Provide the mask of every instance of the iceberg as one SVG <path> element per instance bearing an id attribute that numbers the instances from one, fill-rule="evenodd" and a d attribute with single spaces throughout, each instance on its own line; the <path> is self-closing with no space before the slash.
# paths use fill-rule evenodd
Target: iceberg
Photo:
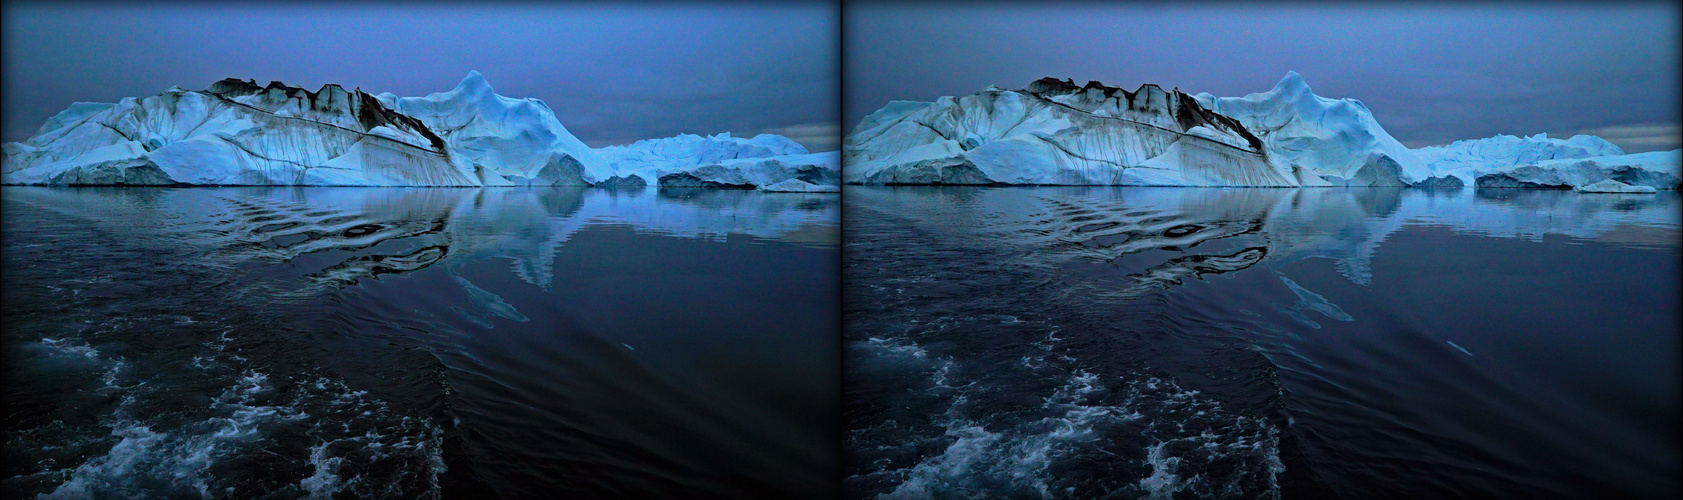
<path id="1" fill-rule="evenodd" d="M 711 136 L 683 134 L 668 138 L 639 140 L 629 145 L 609 146 L 601 149 L 600 153 L 608 164 L 610 174 L 619 175 L 648 170 L 675 171 L 696 165 L 715 164 L 725 160 L 807 154 L 808 150 L 793 141 L 781 136 L 762 134 L 749 139 L 733 137 L 727 132 Z"/>
<path id="2" fill-rule="evenodd" d="M 932 103 L 894 102 L 865 118 L 850 136 L 844 149 L 848 166 L 845 181 L 866 184 L 1040 184 L 1279 187 L 1306 186 L 1407 186 L 1431 176 L 1414 153 L 1384 131 L 1363 103 L 1351 99 L 1335 100 L 1315 96 L 1299 74 L 1291 71 L 1270 91 L 1237 98 L 1217 98 L 1206 93 L 1194 96 L 1148 84 L 1133 93 L 1094 82 L 1078 87 L 1072 81 L 1044 78 L 1017 92 L 992 88 L 961 98 L 944 97 Z"/>
<path id="3" fill-rule="evenodd" d="M 963 97 L 943 97 L 933 102 L 896 101 L 866 117 L 844 142 L 844 182 L 866 184 L 996 184 L 1043 185 L 1295 186 L 1299 183 L 1267 160 L 1262 141 L 1233 119 L 1209 110 L 1182 92 L 1148 84 L 1132 92 L 1094 82 L 1078 87 L 1073 81 L 1042 78 L 1019 90 L 988 89 Z"/>
<path id="4" fill-rule="evenodd" d="M 168 184 L 454 186 L 475 184 L 470 174 L 452 157 L 443 140 L 419 121 L 394 111 L 362 91 L 327 85 L 315 92 L 274 82 L 262 87 L 251 81 L 226 79 L 198 92 L 174 88 L 145 99 L 127 98 L 115 103 L 78 103 L 55 116 L 26 142 L 5 144 L 0 180 L 7 184 L 77 185 L 82 184 L 164 185 Z"/>
<path id="5" fill-rule="evenodd" d="M 1300 74 L 1289 71 L 1270 91 L 1223 99 L 1207 93 L 1191 95 L 1149 84 L 1132 93 L 1093 82 L 1078 87 L 1071 81 L 1043 78 L 1020 90 L 987 89 L 965 97 L 943 97 L 933 102 L 893 101 L 863 119 L 844 141 L 844 182 L 859 184 L 971 184 L 1313 187 L 1414 187 L 1438 189 L 1512 187 L 1572 189 L 1609 179 L 1631 185 L 1674 191 L 1678 186 L 1680 150 L 1629 155 L 1600 137 L 1581 135 L 1566 139 L 1501 136 L 1410 150 L 1387 132 L 1359 99 L 1328 99 L 1314 94 Z"/>
<path id="6" fill-rule="evenodd" d="M 1530 164 L 1493 169 L 1487 174 L 1484 170 L 1472 169 L 1472 173 L 1477 174 L 1475 185 L 1481 188 L 1521 188 L 1572 189 L 1611 180 L 1627 185 L 1648 187 L 1658 190 L 1677 190 L 1680 182 L 1679 167 L 1683 162 L 1683 149 L 1622 155 L 1613 155 L 1571 159 L 1545 160 Z"/>
<path id="7" fill-rule="evenodd" d="M 472 70 L 455 89 L 422 97 L 399 97 L 388 92 L 375 95 L 330 84 L 314 92 L 276 82 L 261 87 L 253 80 L 224 79 L 199 92 L 173 88 L 153 97 L 124 99 L 117 103 L 77 103 L 52 118 L 27 141 L 5 144 L 0 184 L 61 185 L 290 185 L 313 186 L 586 186 L 634 188 L 648 186 L 757 188 L 795 179 L 818 186 L 839 184 L 839 152 L 813 154 L 787 138 L 766 134 L 746 139 L 686 135 L 597 150 L 587 146 L 561 124 L 544 101 L 498 96 L 481 73 Z"/>
<path id="8" fill-rule="evenodd" d="M 628 145 L 607 147 L 599 150 L 607 165 L 601 175 L 635 184 L 657 184 L 662 187 L 761 188 L 794 180 L 817 186 L 838 187 L 840 179 L 839 152 L 810 153 L 800 144 L 779 135 L 761 134 L 751 138 L 740 138 L 723 133 L 712 136 L 685 134 L 667 138 L 643 140 Z"/>
<path id="9" fill-rule="evenodd" d="M 1448 145 L 1415 149 L 1434 175 L 1483 188 L 1533 188 L 1574 189 L 1610 180 L 1623 184 L 1666 190 L 1677 190 L 1681 150 L 1626 154 L 1615 145 L 1595 136 L 1579 135 L 1563 140 L 1540 134 L 1528 137 L 1501 135 L 1484 139 L 1457 141 Z"/>
<path id="10" fill-rule="evenodd" d="M 1457 174 L 1473 169 L 1491 169 L 1530 164 L 1540 161 L 1559 159 L 1571 159 L 1626 154 L 1619 147 L 1598 137 L 1585 135 L 1578 135 L 1566 140 L 1550 138 L 1544 133 L 1528 137 L 1501 135 L 1483 139 L 1456 141 L 1446 146 L 1430 146 L 1413 150 L 1418 158 L 1425 163 L 1431 172 L 1438 175 Z M 1471 178 L 1461 179 L 1470 183 Z"/>

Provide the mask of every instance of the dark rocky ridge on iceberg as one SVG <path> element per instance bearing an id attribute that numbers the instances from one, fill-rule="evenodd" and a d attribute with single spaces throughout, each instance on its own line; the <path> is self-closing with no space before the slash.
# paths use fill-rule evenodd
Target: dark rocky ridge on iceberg
<path id="1" fill-rule="evenodd" d="M 1076 86 L 1072 79 L 1058 80 L 1048 76 L 1026 85 L 1025 91 L 1044 98 L 1081 93 L 1081 98 L 1064 104 L 1090 112 L 1115 98 L 1116 105 L 1126 101 L 1128 110 L 1145 111 L 1151 107 L 1150 96 L 1163 91 L 1157 84 L 1145 84 L 1133 92 L 1117 87 L 1108 86 L 1096 81 L 1090 81 L 1084 86 Z M 1262 141 L 1236 120 L 1203 107 L 1195 99 L 1176 88 L 1172 90 L 1178 102 L 1191 104 L 1174 107 L 1173 111 L 1176 121 L 1184 131 L 1199 126 L 1206 126 L 1219 130 L 1230 131 L 1244 138 L 1252 151 L 1260 154 L 1264 152 Z"/>
<path id="2" fill-rule="evenodd" d="M 258 86 L 254 80 L 241 81 L 235 78 L 226 78 L 211 85 L 204 92 L 229 99 L 261 94 L 258 99 L 247 100 L 242 103 L 273 113 L 284 107 L 293 107 L 300 111 L 305 110 L 327 114 L 337 114 L 348 113 L 356 117 L 363 130 L 368 131 L 380 126 L 387 126 L 402 130 L 412 131 L 428 139 L 434 152 L 448 154 L 444 141 L 425 126 L 421 121 L 386 108 L 375 97 L 360 90 L 348 91 L 338 84 L 327 84 L 317 91 L 312 92 L 300 87 L 289 86 L 279 81 L 272 81 L 266 86 Z"/>

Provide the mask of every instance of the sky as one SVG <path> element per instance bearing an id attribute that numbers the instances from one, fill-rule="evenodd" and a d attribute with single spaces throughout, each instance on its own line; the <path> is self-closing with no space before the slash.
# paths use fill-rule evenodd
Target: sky
<path id="1" fill-rule="evenodd" d="M 296 4 L 191 2 L 174 4 L 117 3 L 69 6 L 6 3 L 3 18 L 3 140 L 26 140 L 50 117 L 75 102 L 114 102 L 123 98 L 153 96 L 173 86 L 200 90 L 223 78 L 255 79 L 261 85 L 275 80 L 313 90 L 329 83 L 409 97 L 452 90 L 470 70 L 479 70 L 500 96 L 542 99 L 573 134 L 593 148 L 685 133 L 748 136 L 762 132 L 786 135 L 816 152 L 838 148 L 838 11 L 835 3 L 775 3 L 495 4 L 491 5 L 315 3 Z"/>
<path id="2" fill-rule="evenodd" d="M 844 11 L 844 132 L 890 100 L 932 100 L 940 96 L 972 94 L 990 85 L 1016 90 L 1041 77 L 1070 78 L 1080 85 L 1092 80 L 1132 90 L 1145 82 L 1226 97 L 1270 90 L 1288 71 L 1297 70 L 1318 96 L 1361 99 L 1390 134 L 1411 148 L 1503 134 L 1563 137 L 1584 133 L 1602 136 L 1630 153 L 1679 148 L 1679 7 L 1673 3 L 1621 4 L 1340 4 L 1322 3 L 1165 5 L 1159 2 L 1079 3 L 884 4 L 853 2 Z"/>

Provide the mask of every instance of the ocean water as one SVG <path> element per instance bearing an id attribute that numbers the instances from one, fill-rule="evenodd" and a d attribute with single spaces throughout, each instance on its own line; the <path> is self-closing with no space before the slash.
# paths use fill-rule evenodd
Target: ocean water
<path id="1" fill-rule="evenodd" d="M 3 195 L 4 433 L 3 496 L 62 498 L 270 498 L 385 497 L 392 498 L 823 497 L 836 494 L 838 470 L 838 196 L 705 190 L 246 188 L 5 188 Z"/>
<path id="2" fill-rule="evenodd" d="M 843 496 L 870 498 L 1676 498 L 1680 488 L 1679 199 L 1677 193 L 1617 195 L 1521 190 L 1091 188 L 849 187 L 843 195 Z"/>

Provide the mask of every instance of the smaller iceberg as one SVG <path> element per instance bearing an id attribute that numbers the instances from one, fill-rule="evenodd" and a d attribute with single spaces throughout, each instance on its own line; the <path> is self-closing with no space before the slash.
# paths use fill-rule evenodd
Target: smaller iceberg
<path id="1" fill-rule="evenodd" d="M 839 152 L 810 153 L 801 145 L 785 137 L 763 133 L 752 138 L 732 137 L 728 132 L 711 136 L 686 134 L 660 139 L 642 140 L 625 146 L 610 146 L 599 150 L 607 166 L 598 176 L 638 184 L 653 184 L 663 187 L 687 187 L 760 189 L 794 180 L 820 187 L 827 186 L 839 189 Z M 799 189 L 795 184 L 787 184 L 786 189 Z"/>
<path id="2" fill-rule="evenodd" d="M 1527 137 L 1500 135 L 1483 139 L 1457 141 L 1448 145 L 1427 147 L 1414 150 L 1437 179 L 1455 179 L 1463 184 L 1486 188 L 1519 188 L 1576 189 L 1609 180 L 1625 185 L 1646 187 L 1658 190 L 1676 190 L 1679 183 L 1680 150 L 1627 154 L 1617 146 L 1599 137 L 1579 135 L 1563 140 L 1538 134 Z"/>
<path id="3" fill-rule="evenodd" d="M 1535 163 L 1502 168 L 1476 169 L 1470 172 L 1477 175 L 1474 186 L 1482 188 L 1522 188 L 1571 189 L 1610 180 L 1629 185 L 1646 187 L 1658 190 L 1677 190 L 1680 182 L 1679 171 L 1683 150 L 1640 153 L 1539 161 Z"/>

